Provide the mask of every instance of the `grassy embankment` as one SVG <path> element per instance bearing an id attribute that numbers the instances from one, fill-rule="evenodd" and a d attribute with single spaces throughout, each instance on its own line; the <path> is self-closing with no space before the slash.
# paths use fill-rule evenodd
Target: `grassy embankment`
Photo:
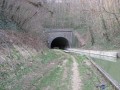
<path id="1" fill-rule="evenodd" d="M 33 53 L 29 51 L 24 53 L 23 54 L 24 50 L 22 50 L 22 54 L 20 49 L 15 48 L 11 50 L 10 56 L 6 54 L 1 54 L 0 71 L 0 90 L 72 90 L 72 80 L 71 82 L 72 74 L 72 68 L 73 62 L 71 56 L 72 55 L 70 55 L 58 50 L 47 50 L 41 53 Z M 75 55 L 75 57 L 79 64 L 80 76 L 82 80 L 82 90 L 94 90 L 95 86 L 95 84 L 99 84 L 99 78 L 101 78 L 102 77 L 97 77 L 93 72 L 94 69 L 91 69 L 89 65 L 88 67 L 84 62 L 86 62 L 86 58 L 83 56 L 79 56 Z M 109 90 L 111 90 L 110 88 Z M 26 55 L 23 55 L 24 54 Z M 25 56 L 27 57 L 24 57 Z"/>
<path id="2" fill-rule="evenodd" d="M 71 59 L 70 58 L 60 51 L 56 50 L 46 50 L 46 51 L 41 53 L 37 53 L 35 54 L 28 51 L 26 53 L 26 51 L 14 48 L 10 50 L 10 54 L 6 54 L 1 53 L 0 68 L 0 90 L 44 90 L 48 88 L 52 89 L 53 90 L 60 90 L 58 89 L 65 90 L 70 90 L 68 89 L 67 89 L 69 85 L 69 78 L 68 76 L 65 80 L 61 79 L 63 75 L 62 74 L 64 70 L 62 66 L 63 60 L 67 59 Z M 70 65 L 70 60 L 67 64 L 68 68 Z M 63 81 L 64 83 L 64 84 L 62 83 Z M 22 55 L 25 54 L 27 55 Z M 68 75 L 70 75 L 69 73 Z M 24 57 L 25 56 L 27 57 Z"/>

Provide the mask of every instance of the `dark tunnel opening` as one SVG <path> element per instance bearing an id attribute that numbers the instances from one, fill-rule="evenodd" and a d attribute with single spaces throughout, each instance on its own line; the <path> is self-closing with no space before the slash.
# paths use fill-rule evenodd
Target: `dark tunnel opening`
<path id="1" fill-rule="evenodd" d="M 60 49 L 65 49 L 69 47 L 69 43 L 67 39 L 63 37 L 58 37 L 54 39 L 51 44 L 51 49 L 55 49 L 53 48 Z"/>

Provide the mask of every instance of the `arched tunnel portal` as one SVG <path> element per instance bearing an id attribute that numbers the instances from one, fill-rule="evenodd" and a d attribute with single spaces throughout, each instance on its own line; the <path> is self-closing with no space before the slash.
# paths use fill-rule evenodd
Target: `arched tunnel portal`
<path id="1" fill-rule="evenodd" d="M 51 49 L 56 48 L 61 49 L 65 49 L 70 47 L 69 41 L 65 38 L 63 37 L 58 37 L 54 39 L 51 43 L 50 47 Z"/>
<path id="2" fill-rule="evenodd" d="M 49 48 L 54 49 L 55 48 L 60 49 L 64 49 L 69 48 L 73 46 L 73 29 L 48 29 L 50 28 L 46 29 L 47 40 L 48 46 Z"/>

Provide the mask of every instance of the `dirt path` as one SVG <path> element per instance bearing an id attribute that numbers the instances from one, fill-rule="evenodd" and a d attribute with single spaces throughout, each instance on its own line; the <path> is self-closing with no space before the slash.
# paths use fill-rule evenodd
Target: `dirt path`
<path id="1" fill-rule="evenodd" d="M 72 74 L 73 72 L 72 79 L 72 90 L 82 90 L 81 87 L 81 80 L 78 67 L 78 64 L 73 56 L 72 57 L 73 61 Z"/>
<path id="2" fill-rule="evenodd" d="M 63 79 L 64 81 L 67 77 L 67 69 L 66 64 L 68 60 L 64 60 L 63 64 L 64 70 L 63 75 Z"/>

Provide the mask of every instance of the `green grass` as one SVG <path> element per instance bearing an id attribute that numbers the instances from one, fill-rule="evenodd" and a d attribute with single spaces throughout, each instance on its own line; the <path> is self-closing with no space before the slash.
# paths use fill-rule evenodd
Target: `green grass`
<path id="1" fill-rule="evenodd" d="M 65 78 L 64 82 L 63 80 L 64 86 L 65 87 L 67 88 L 62 89 L 61 87 L 61 90 L 72 90 L 72 84 L 71 80 L 72 76 L 72 66 L 73 62 L 71 58 L 71 56 L 69 56 L 68 61 L 66 63 L 67 74 L 67 78 Z"/>
<path id="2" fill-rule="evenodd" d="M 18 52 L 15 48 L 11 50 L 13 51 L 10 52 L 10 57 L 11 59 L 20 60 L 22 58 L 23 58 L 19 51 Z"/>
<path id="3" fill-rule="evenodd" d="M 39 88 L 40 90 L 47 86 L 52 85 L 52 88 L 53 86 L 55 90 L 62 90 L 61 87 L 65 88 L 64 84 L 63 86 L 61 79 L 63 70 L 63 68 L 58 66 L 62 64 L 60 63 L 66 58 L 64 54 L 64 53 L 60 52 L 62 51 L 56 50 L 47 50 L 42 53 L 38 53 L 37 55 L 32 55 L 27 58 L 27 59 L 23 57 L 20 53 L 20 52 L 15 49 L 11 50 L 11 56 L 6 55 L 6 62 L 0 64 L 0 70 L 1 68 L 0 75 L 0 90 L 22 90 L 24 85 L 24 81 L 23 77 L 25 76 L 25 77 L 30 74 L 38 74 L 37 77 L 32 77 L 30 81 L 29 81 L 31 86 L 29 87 L 33 87 L 36 82 L 40 83 L 40 85 L 36 86 L 38 90 Z M 54 63 L 54 65 L 49 65 L 52 63 Z M 61 85 L 61 86 L 58 85 L 62 84 Z M 48 66 L 50 67 L 45 67 Z M 39 75 L 38 73 L 39 71 Z M 11 62 L 8 62 L 9 61 Z M 67 89 L 64 89 L 65 90 Z"/>
<path id="4" fill-rule="evenodd" d="M 49 50 L 43 53 L 44 54 L 34 56 L 33 58 L 37 60 L 40 60 L 43 64 L 48 63 L 51 61 L 53 61 L 63 56 L 61 55 L 63 54 L 59 54 L 60 52 L 59 51 Z"/>
<path id="5" fill-rule="evenodd" d="M 12 59 L 10 57 L 6 57 L 6 59 L 7 61 L 1 64 L 0 65 L 0 70 L 1 68 L 0 75 L 0 90 L 23 90 L 23 88 L 27 89 L 35 88 L 35 90 L 47 90 L 45 89 L 54 90 L 72 90 L 71 77 L 72 79 L 72 68 L 73 62 L 70 54 L 67 54 L 61 51 L 57 50 L 47 50 L 42 53 L 39 53 L 36 55 L 29 56 L 26 60 L 17 50 L 13 50 L 11 55 L 13 56 Z M 92 69 L 88 66 L 83 63 L 86 61 L 86 57 L 84 56 L 73 55 L 76 59 L 79 64 L 79 68 L 81 77 L 82 77 L 83 89 L 81 90 L 94 90 L 96 83 L 99 83 L 98 77 L 94 74 Z M 30 80 L 27 81 L 31 84 L 28 84 L 27 88 L 25 88 L 24 82 L 26 81 L 27 75 L 30 76 Z M 67 76 L 64 80 L 63 78 L 63 75 L 65 68 L 66 66 L 67 72 Z M 66 64 L 63 68 L 62 62 L 64 61 L 62 60 L 67 60 Z M 7 62 L 10 60 L 12 60 L 11 62 Z M 13 62 L 12 64 L 10 63 Z M 34 76 L 35 75 L 37 76 Z"/>
<path id="6" fill-rule="evenodd" d="M 60 85 L 59 87 L 60 83 L 59 83 L 61 79 L 60 77 L 62 76 L 62 71 L 60 67 L 56 67 L 55 69 L 50 72 L 50 73 L 45 76 L 40 80 L 38 82 L 36 86 L 38 88 L 35 90 L 45 90 L 43 89 L 49 86 L 50 88 L 54 88 L 54 90 L 59 90 Z"/>
<path id="7" fill-rule="evenodd" d="M 89 67 L 83 64 L 84 61 L 86 60 L 85 57 L 82 57 L 78 60 L 82 60 L 81 61 L 82 64 L 79 66 L 80 70 L 81 75 L 82 73 L 83 80 L 82 80 L 84 84 L 83 89 L 84 90 L 94 90 L 95 86 L 95 83 L 98 83 L 99 81 L 97 77 L 93 74 Z"/>
<path id="8" fill-rule="evenodd" d="M 71 90 L 71 79 L 70 81 L 71 75 L 71 71 L 72 63 L 71 56 L 70 58 L 68 54 L 68 56 L 66 55 L 68 60 L 66 64 L 66 68 L 68 69 L 67 72 L 67 78 L 63 79 L 63 77 L 64 67 L 58 65 L 58 66 L 46 74 L 45 75 L 43 78 L 38 79 L 35 81 L 34 82 L 35 87 L 36 85 L 36 90 L 46 90 L 44 89 L 49 88 L 51 90 Z"/>
<path id="9" fill-rule="evenodd" d="M 90 74 L 93 74 L 93 73 L 91 73 L 91 70 L 87 66 L 83 64 L 86 59 L 84 56 L 78 56 L 77 59 L 79 64 L 80 71 L 79 71 L 82 76 L 83 79 L 82 82 L 84 86 L 83 86 L 83 90 L 94 90 L 95 85 L 94 84 L 95 82 L 98 82 L 97 78 L 95 77 L 95 75 L 90 75 Z M 89 75 L 86 74 L 89 74 Z M 90 76 L 89 75 L 90 75 Z M 94 82 L 93 82 L 94 81 Z"/>
<path id="10" fill-rule="evenodd" d="M 85 56 L 75 55 L 75 57 L 77 60 L 79 64 L 79 68 L 81 68 L 79 70 L 81 71 L 79 71 L 82 78 L 82 84 L 83 82 L 82 90 L 98 90 L 100 89 L 96 88 L 96 86 L 101 84 L 103 78 L 101 74 L 100 73 L 99 74 L 97 70 L 96 72 L 96 69 L 94 67 L 86 65 L 85 62 L 88 60 Z M 112 90 L 111 84 L 107 82 L 105 83 L 107 83 L 107 87 L 106 90 Z"/>

